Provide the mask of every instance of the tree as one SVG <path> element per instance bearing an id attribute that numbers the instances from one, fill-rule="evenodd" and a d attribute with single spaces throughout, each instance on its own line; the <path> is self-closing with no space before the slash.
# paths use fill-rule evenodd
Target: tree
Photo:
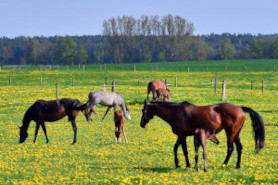
<path id="1" fill-rule="evenodd" d="M 26 54 L 26 58 L 28 62 L 29 63 L 33 64 L 38 65 L 41 52 L 40 48 L 40 44 L 38 40 L 36 39 L 32 39 L 28 46 L 27 45 Z"/>
<path id="2" fill-rule="evenodd" d="M 235 48 L 233 44 L 231 43 L 230 39 L 226 39 L 222 42 L 221 47 L 219 52 L 220 58 L 220 59 L 224 59 L 225 60 L 230 59 L 234 59 L 235 55 Z"/>
<path id="3" fill-rule="evenodd" d="M 78 64 L 87 64 L 89 55 L 88 54 L 88 53 L 85 47 L 84 46 L 80 46 L 77 52 L 77 60 Z"/>
<path id="4" fill-rule="evenodd" d="M 73 65 L 75 60 L 76 54 L 76 48 L 77 48 L 76 44 L 72 38 L 68 36 L 63 38 L 56 44 L 54 53 L 55 51 L 54 58 L 54 63 L 58 64 L 62 64 Z"/>

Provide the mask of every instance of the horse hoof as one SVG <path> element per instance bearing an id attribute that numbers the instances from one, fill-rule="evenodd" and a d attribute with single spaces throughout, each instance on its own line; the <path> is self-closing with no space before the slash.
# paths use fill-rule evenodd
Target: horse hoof
<path id="1" fill-rule="evenodd" d="M 180 168 L 180 165 L 176 165 L 176 168 Z"/>
<path id="2" fill-rule="evenodd" d="M 237 169 L 239 169 L 241 167 L 237 165 L 236 168 Z"/>
<path id="3" fill-rule="evenodd" d="M 204 169 L 204 172 L 207 172 L 207 169 Z"/>

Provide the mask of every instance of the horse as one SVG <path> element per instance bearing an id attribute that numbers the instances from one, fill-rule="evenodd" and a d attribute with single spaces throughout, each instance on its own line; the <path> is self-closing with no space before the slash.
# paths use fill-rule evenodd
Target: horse
<path id="1" fill-rule="evenodd" d="M 128 143 L 124 129 L 124 117 L 122 111 L 117 110 L 119 111 L 114 112 L 114 118 L 115 128 L 116 126 L 115 131 L 115 142 L 121 142 L 121 139 L 120 136 L 122 130 L 126 143 Z"/>
<path id="2" fill-rule="evenodd" d="M 240 168 L 242 150 L 242 146 L 239 135 L 246 117 L 245 112 L 249 113 L 249 115 L 252 121 L 255 143 L 255 148 L 257 152 L 264 147 L 265 141 L 265 131 L 263 119 L 257 112 L 250 108 L 239 106 L 229 103 L 222 103 L 204 106 L 197 106 L 188 102 L 177 103 L 171 102 L 149 102 L 145 101 L 144 107 L 142 111 L 140 126 L 145 129 L 147 123 L 156 115 L 168 123 L 172 128 L 173 133 L 178 136 L 174 149 L 175 163 L 176 167 L 179 167 L 177 155 L 177 149 L 181 143 L 186 160 L 186 166 L 190 168 L 186 141 L 186 137 L 189 136 L 194 135 L 196 129 L 201 128 L 206 129 L 213 133 L 217 133 L 224 129 L 227 137 L 227 155 L 224 162 L 226 166 L 234 149 L 233 144 L 234 142 L 236 144 L 237 152 L 238 154 L 236 168 Z"/>
<path id="3" fill-rule="evenodd" d="M 68 116 L 68 121 L 70 121 L 72 125 L 74 133 L 74 137 L 72 145 L 76 143 L 77 128 L 75 120 L 78 115 L 79 111 L 81 111 L 84 115 L 85 116 L 87 121 L 89 121 L 89 112 L 86 105 L 80 102 L 76 99 L 64 98 L 63 99 L 59 99 L 48 101 L 42 100 L 38 100 L 29 107 L 26 112 L 23 119 L 23 123 L 21 127 L 19 127 L 20 129 L 20 138 L 19 143 L 21 143 L 25 142 L 25 141 L 28 136 L 27 130 L 28 130 L 29 125 L 32 120 L 36 122 L 35 137 L 33 142 L 35 143 L 36 141 L 39 128 L 41 126 L 44 132 L 46 139 L 46 143 L 50 142 L 49 141 L 46 130 L 45 126 L 45 122 L 53 122 L 61 119 L 66 116 Z"/>
<path id="4" fill-rule="evenodd" d="M 200 145 L 202 146 L 203 150 L 204 168 L 205 173 L 207 170 L 206 150 L 206 140 L 208 139 L 215 143 L 215 144 L 219 144 L 219 142 L 214 133 L 213 134 L 209 131 L 205 129 L 199 128 L 198 127 L 195 131 L 194 135 L 194 139 L 195 155 L 195 168 L 199 173 L 198 160 L 198 150 Z"/>
<path id="5" fill-rule="evenodd" d="M 171 93 L 170 95 L 170 90 L 168 89 L 164 89 L 160 88 L 156 91 L 157 93 L 158 101 L 170 101 Z"/>
<path id="6" fill-rule="evenodd" d="M 152 81 L 148 83 L 147 92 L 147 100 L 149 100 L 149 93 L 152 92 L 153 96 L 153 101 L 156 101 L 157 99 L 157 91 L 160 87 L 162 89 L 167 89 L 165 82 L 161 80 L 157 81 Z"/>
<path id="7" fill-rule="evenodd" d="M 89 99 L 87 103 L 85 104 L 89 104 L 90 110 L 90 119 L 92 122 L 92 112 L 96 113 L 96 111 L 94 109 L 97 104 L 100 104 L 104 106 L 108 106 L 107 110 L 102 119 L 102 122 L 111 108 L 112 107 L 114 107 L 114 113 L 116 110 L 117 106 L 120 106 L 123 111 L 124 115 L 124 116 L 127 120 L 131 120 L 130 114 L 126 103 L 119 93 L 115 92 L 109 92 L 97 91 L 93 91 L 95 92 L 90 92 L 88 96 Z"/>

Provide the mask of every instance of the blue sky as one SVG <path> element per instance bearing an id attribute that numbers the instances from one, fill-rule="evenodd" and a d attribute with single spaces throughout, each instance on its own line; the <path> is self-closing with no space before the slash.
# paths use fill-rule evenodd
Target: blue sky
<path id="1" fill-rule="evenodd" d="M 93 35 L 102 34 L 102 26 L 103 20 L 118 16 L 127 15 L 139 18 L 143 15 L 158 15 L 161 17 L 170 14 L 180 16 L 193 23 L 195 28 L 194 35 L 215 33 L 219 34 L 227 32 L 232 33 L 271 34 L 278 33 L 278 0 L 139 0 L 74 0 L 0 0 L 0 37 L 8 37 L 13 38 L 19 36 L 53 36 L 57 35 L 62 36 L 68 35 L 72 36 L 79 35 Z"/>

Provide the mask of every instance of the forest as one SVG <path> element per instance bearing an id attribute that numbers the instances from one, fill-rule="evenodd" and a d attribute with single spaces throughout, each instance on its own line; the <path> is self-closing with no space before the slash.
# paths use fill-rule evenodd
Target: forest
<path id="1" fill-rule="evenodd" d="M 102 63 L 134 63 L 171 61 L 195 61 L 237 59 L 274 59 L 278 58 L 278 34 L 264 35 L 260 34 L 256 35 L 252 35 L 247 33 L 241 34 L 230 33 L 201 35 L 194 35 L 194 24 L 179 16 L 174 16 L 170 14 L 164 17 L 154 16 L 141 16 L 140 20 L 131 16 L 113 17 L 103 21 L 103 33 L 99 35 L 69 36 L 58 36 L 46 37 L 42 36 L 30 37 L 21 36 L 14 38 L 0 37 L 0 65 L 45 65 L 49 64 L 58 65 L 91 64 Z"/>

